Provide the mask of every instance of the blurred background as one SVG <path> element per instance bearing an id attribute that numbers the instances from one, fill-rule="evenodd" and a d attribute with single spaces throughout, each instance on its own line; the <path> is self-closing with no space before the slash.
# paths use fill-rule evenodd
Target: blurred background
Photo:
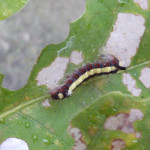
<path id="1" fill-rule="evenodd" d="M 85 9 L 85 0 L 43 0 L 45 1 L 37 0 L 30 0 L 28 4 L 20 11 L 9 18 L 0 22 L 0 73 L 5 75 L 3 82 L 3 86 L 11 90 L 17 90 L 25 85 L 29 76 L 33 66 L 37 58 L 42 50 L 47 44 L 58 43 L 64 41 L 67 37 L 69 33 L 69 23 L 74 21 L 82 15 Z"/>

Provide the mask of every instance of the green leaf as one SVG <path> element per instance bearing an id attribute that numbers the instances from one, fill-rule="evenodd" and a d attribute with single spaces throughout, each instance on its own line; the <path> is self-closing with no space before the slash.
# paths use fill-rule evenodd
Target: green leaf
<path id="1" fill-rule="evenodd" d="M 29 0 L 1 0 L 0 3 L 0 21 L 5 19 L 17 12 L 25 6 Z"/>
<path id="2" fill-rule="evenodd" d="M 150 21 L 149 19 L 150 15 L 149 10 L 143 10 L 136 4 L 132 1 L 128 0 L 104 0 L 87 0 L 86 5 L 86 10 L 82 17 L 77 20 L 70 25 L 70 32 L 68 38 L 62 43 L 55 45 L 48 45 L 42 52 L 34 66 L 28 81 L 24 88 L 16 91 L 10 91 L 0 86 L 0 140 L 1 142 L 10 137 L 16 137 L 26 141 L 30 149 L 34 150 L 49 149 L 66 150 L 70 149 L 74 146 L 82 146 L 88 149 L 109 149 L 114 147 L 113 142 L 122 142 L 122 148 L 127 149 L 143 149 L 147 150 L 149 146 L 149 113 L 149 99 L 150 97 L 149 90 L 140 79 L 142 69 L 145 67 L 150 68 L 150 53 L 149 49 L 150 45 L 149 41 L 150 37 Z M 52 101 L 49 94 L 49 90 L 46 85 L 47 84 L 38 86 L 37 77 L 43 68 L 49 67 L 57 58 L 64 57 L 69 59 L 72 51 L 78 51 L 82 53 L 84 59 L 82 64 L 96 61 L 103 52 L 103 48 L 108 41 L 114 25 L 118 16 L 118 13 L 127 13 L 141 15 L 146 20 L 145 25 L 146 28 L 136 52 L 136 54 L 132 57 L 130 66 L 128 67 L 126 71 L 119 71 L 118 73 L 90 78 L 77 88 L 70 97 L 66 98 L 62 101 Z M 107 119 L 120 115 L 118 114 L 123 114 L 122 119 L 131 131 L 122 132 L 122 125 L 115 130 L 111 130 L 105 126 Z M 128 73 L 136 83 L 136 88 L 132 87 L 134 91 L 137 88 L 141 89 L 140 95 L 136 96 L 132 96 L 132 91 L 123 83 L 124 73 Z M 64 76 L 71 73 L 75 69 L 79 68 L 81 65 L 76 65 L 69 63 Z M 137 112 L 144 116 L 136 116 L 140 117 L 131 123 L 128 119 L 132 110 L 135 111 L 135 117 Z M 51 107 L 46 108 L 41 104 L 47 99 L 49 99 Z M 3 77 L 1 74 L 0 79 L 1 84 Z M 55 71 L 51 76 L 56 76 Z M 76 128 L 78 132 L 73 133 Z M 51 77 L 49 80 L 52 81 Z M 118 141 L 114 140 L 119 139 Z"/>
<path id="3" fill-rule="evenodd" d="M 150 98 L 145 101 L 136 101 L 134 97 L 122 94 L 122 93 L 117 92 L 113 92 L 98 98 L 96 102 L 94 102 L 91 106 L 87 108 L 75 117 L 72 121 L 72 126 L 76 128 L 79 128 L 82 135 L 83 141 L 88 145 L 87 149 L 91 150 L 92 149 L 103 149 L 107 150 L 111 149 L 112 141 L 116 140 L 120 140 L 124 141 L 126 149 L 131 150 L 135 150 L 148 149 L 150 145 L 148 140 L 149 136 L 150 128 L 148 124 L 149 124 L 149 112 L 150 114 L 149 107 L 149 102 Z M 132 120 L 134 121 L 129 121 Z"/>

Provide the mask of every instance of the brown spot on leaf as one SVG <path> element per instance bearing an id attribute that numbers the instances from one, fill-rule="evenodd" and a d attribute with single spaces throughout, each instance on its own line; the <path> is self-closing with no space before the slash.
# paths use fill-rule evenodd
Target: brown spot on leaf
<path id="1" fill-rule="evenodd" d="M 130 112 L 129 121 L 132 122 L 136 121 L 137 120 L 143 120 L 141 119 L 145 116 L 144 115 L 139 109 L 131 109 Z"/>
<path id="2" fill-rule="evenodd" d="M 120 150 L 124 148 L 126 147 L 124 146 L 126 146 L 124 141 L 121 139 L 116 139 L 112 142 L 111 146 L 111 150 Z"/>
<path id="3" fill-rule="evenodd" d="M 123 76 L 123 81 L 124 85 L 126 85 L 128 89 L 128 92 L 129 90 L 132 94 L 133 95 L 137 97 L 140 96 L 141 92 L 141 89 L 137 88 L 136 85 L 136 79 L 135 81 L 129 73 L 124 73 Z"/>
<path id="4" fill-rule="evenodd" d="M 83 56 L 81 52 L 77 51 L 72 51 L 70 58 L 70 63 L 72 63 L 76 65 L 78 65 L 83 62 Z"/>
<path id="5" fill-rule="evenodd" d="M 123 114 L 118 114 L 115 116 L 110 117 L 106 120 L 105 125 L 104 124 L 105 129 L 114 130 L 120 130 L 125 133 L 129 134 L 130 133 L 134 133 L 134 129 L 132 123 L 128 121 L 129 115 L 127 114 L 125 114 L 121 113 Z"/>
<path id="6" fill-rule="evenodd" d="M 134 2 L 138 4 L 142 9 L 147 10 L 148 8 L 148 0 L 134 0 Z"/>
<path id="7" fill-rule="evenodd" d="M 136 133 L 134 128 L 133 123 L 134 122 L 137 120 L 142 120 L 142 119 L 144 116 L 142 112 L 138 109 L 131 109 L 129 114 L 123 113 L 117 114 L 116 116 L 112 116 L 107 119 L 104 125 L 104 128 L 110 130 L 119 130 L 127 134 Z"/>
<path id="8" fill-rule="evenodd" d="M 29 97 L 27 96 L 25 96 L 25 100 L 28 101 L 29 99 Z"/>
<path id="9" fill-rule="evenodd" d="M 42 102 L 42 106 L 46 108 L 52 107 L 51 106 L 48 99 L 46 99 L 46 100 Z"/>
<path id="10" fill-rule="evenodd" d="M 90 136 L 94 136 L 97 132 L 99 128 L 95 126 L 90 126 L 92 127 L 89 127 L 88 131 Z"/>
<path id="11" fill-rule="evenodd" d="M 135 135 L 137 139 L 141 138 L 141 133 L 140 132 L 136 132 L 136 134 Z"/>
<path id="12" fill-rule="evenodd" d="M 146 67 L 144 68 L 143 68 L 141 72 L 141 77 L 140 75 L 139 80 L 143 83 L 146 88 L 150 88 L 150 68 Z"/>
<path id="13" fill-rule="evenodd" d="M 73 150 L 86 150 L 86 146 L 87 147 L 83 140 L 82 139 L 82 135 L 79 129 L 77 128 L 72 128 L 70 125 L 68 129 L 70 133 L 71 134 L 75 141 L 75 143 L 72 149 Z"/>

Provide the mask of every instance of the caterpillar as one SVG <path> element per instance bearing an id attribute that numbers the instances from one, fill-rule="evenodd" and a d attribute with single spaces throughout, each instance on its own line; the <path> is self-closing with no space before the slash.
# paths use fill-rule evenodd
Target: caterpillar
<path id="1" fill-rule="evenodd" d="M 115 73 L 119 70 L 125 70 L 126 68 L 122 66 L 121 60 L 120 62 L 115 56 L 108 54 L 104 54 L 106 55 L 101 55 L 100 60 L 94 63 L 89 63 L 74 71 L 70 76 L 65 82 L 65 83 L 53 91 L 50 92 L 52 99 L 57 100 L 62 99 L 71 95 L 74 89 L 88 78 L 98 74 L 100 75 L 104 74 Z"/>

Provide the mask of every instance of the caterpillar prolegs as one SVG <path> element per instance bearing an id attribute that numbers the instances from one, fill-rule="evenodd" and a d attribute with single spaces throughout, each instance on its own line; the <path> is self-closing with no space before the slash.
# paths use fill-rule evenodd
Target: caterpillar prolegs
<path id="1" fill-rule="evenodd" d="M 74 89 L 88 78 L 98 74 L 100 75 L 104 74 L 115 73 L 119 70 L 125 70 L 126 68 L 122 66 L 122 64 L 118 59 L 111 55 L 107 55 L 109 54 L 105 55 L 101 55 L 100 60 L 94 63 L 89 63 L 74 71 L 70 76 L 65 82 L 65 83 L 53 91 L 50 92 L 51 97 L 56 100 L 58 99 L 62 99 L 71 95 Z"/>

